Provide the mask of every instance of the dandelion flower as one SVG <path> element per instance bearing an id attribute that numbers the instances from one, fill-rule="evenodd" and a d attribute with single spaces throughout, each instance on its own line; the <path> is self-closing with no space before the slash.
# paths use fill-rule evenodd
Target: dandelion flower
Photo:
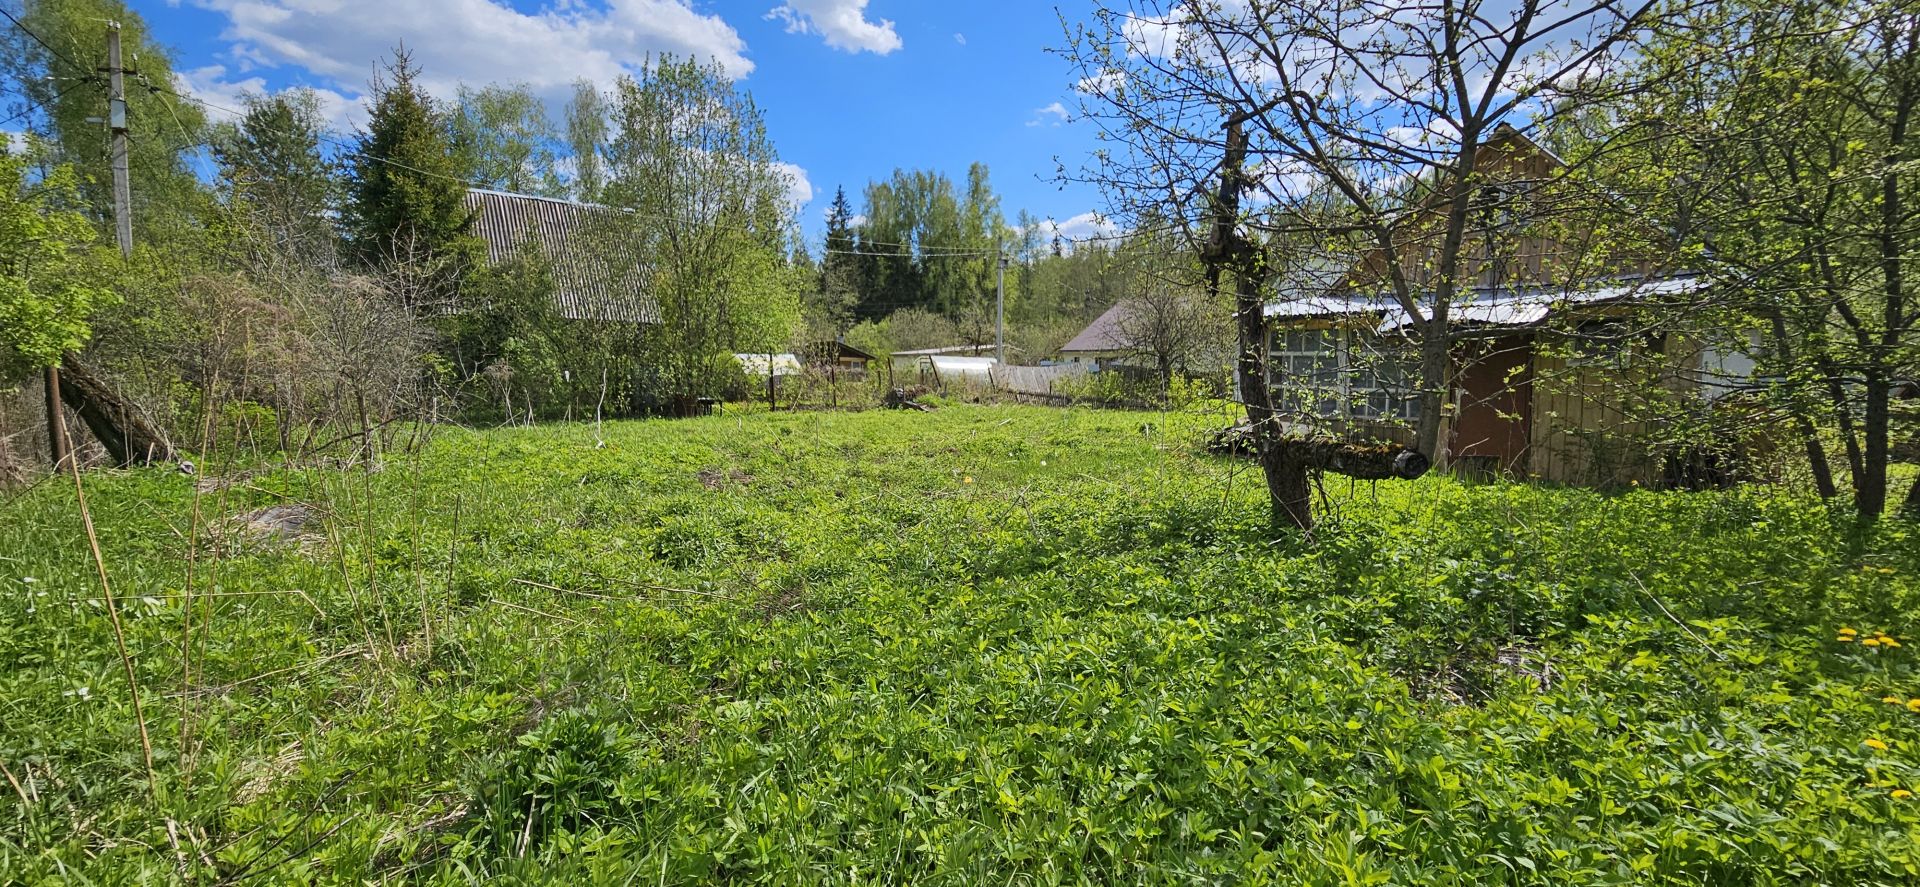
<path id="1" fill-rule="evenodd" d="M 973 484 L 973 479 L 971 476 L 963 477 L 963 484 Z"/>
<path id="2" fill-rule="evenodd" d="M 1904 800 L 1914 797 L 1913 792 L 1905 789 L 1897 789 L 1890 793 L 1892 798 Z"/>
<path id="3" fill-rule="evenodd" d="M 1906 706 L 1911 712 L 1920 713 L 1920 699 L 1915 699 L 1907 702 Z"/>
<path id="4" fill-rule="evenodd" d="M 1854 637 L 1847 635 L 1841 635 L 1836 638 L 1836 641 L 1843 643 L 1850 643 L 1854 641 Z"/>
<path id="5" fill-rule="evenodd" d="M 1861 645 L 1869 647 L 1878 647 L 1882 645 L 1882 642 L 1876 638 L 1868 638 L 1861 641 Z"/>
<path id="6" fill-rule="evenodd" d="M 1858 630 L 1848 627 L 1843 627 L 1838 630 L 1838 634 L 1848 636 L 1854 636 L 1859 634 Z"/>
<path id="7" fill-rule="evenodd" d="M 1897 648 L 1902 646 L 1895 638 L 1883 635 L 1876 639 L 1883 645 L 1892 648 Z"/>
<path id="8" fill-rule="evenodd" d="M 1887 743 L 1879 739 L 1867 739 L 1864 743 L 1867 747 L 1876 751 L 1886 751 L 1890 748 Z"/>
<path id="9" fill-rule="evenodd" d="M 1881 701 L 1886 704 L 1893 705 L 1900 705 L 1904 704 L 1903 700 L 1895 696 L 1884 697 Z M 1920 702 L 1920 700 L 1916 700 L 1916 702 Z"/>

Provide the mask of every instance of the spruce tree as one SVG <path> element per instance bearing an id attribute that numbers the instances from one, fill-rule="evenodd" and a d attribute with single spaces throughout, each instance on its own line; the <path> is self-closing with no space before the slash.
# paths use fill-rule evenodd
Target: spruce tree
<path id="1" fill-rule="evenodd" d="M 249 96 L 244 117 L 234 125 L 224 127 L 212 147 L 237 220 L 253 235 L 256 262 L 290 260 L 304 268 L 330 268 L 337 256 L 333 218 L 338 208 L 340 187 L 334 164 L 321 153 L 322 126 L 317 94 L 304 88 L 269 97 Z"/>
<path id="2" fill-rule="evenodd" d="M 468 234 L 472 219 L 464 204 L 466 188 L 460 176 L 460 163 L 450 135 L 447 115 L 418 83 L 418 70 L 402 45 L 383 74 L 371 84 L 372 109 L 367 129 L 358 141 L 348 184 L 347 235 L 354 254 L 362 264 L 402 283 L 399 295 L 411 308 L 450 299 L 459 278 L 479 257 L 478 242 Z"/>

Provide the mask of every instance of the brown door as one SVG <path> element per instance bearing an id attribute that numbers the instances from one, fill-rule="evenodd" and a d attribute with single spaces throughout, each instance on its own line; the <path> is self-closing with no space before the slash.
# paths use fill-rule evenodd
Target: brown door
<path id="1" fill-rule="evenodd" d="M 1455 353 L 1457 372 L 1453 391 L 1460 408 L 1451 434 L 1450 451 L 1464 468 L 1478 464 L 1511 474 L 1523 471 L 1530 437 L 1532 385 L 1531 372 L 1532 336 L 1516 335 L 1465 343 Z"/>

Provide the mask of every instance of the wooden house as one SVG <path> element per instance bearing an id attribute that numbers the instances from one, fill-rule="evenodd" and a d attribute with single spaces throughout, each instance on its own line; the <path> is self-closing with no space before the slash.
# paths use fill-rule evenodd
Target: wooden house
<path id="1" fill-rule="evenodd" d="M 1644 308 L 1696 299 L 1708 283 L 1696 275 L 1663 271 L 1644 261 L 1598 258 L 1587 229 L 1565 217 L 1551 218 L 1539 206 L 1562 161 L 1524 135 L 1505 126 L 1484 146 L 1476 163 L 1483 175 L 1456 292 L 1449 305 L 1451 358 L 1435 464 L 1474 474 L 1528 477 L 1578 485 L 1658 484 L 1672 455 L 1653 447 L 1644 402 L 1691 402 L 1706 410 L 1754 370 L 1743 342 L 1701 342 L 1665 334 Z M 1377 248 L 1350 262 L 1322 261 L 1289 278 L 1266 310 L 1268 365 L 1276 402 L 1288 422 L 1327 433 L 1410 444 L 1421 406 L 1413 388 L 1419 362 L 1413 317 L 1387 287 L 1388 255 Z M 1447 205 L 1438 202 L 1411 213 L 1396 251 L 1423 316 L 1431 310 L 1435 238 Z"/>
<path id="2" fill-rule="evenodd" d="M 878 357 L 844 341 L 825 341 L 807 349 L 808 356 L 811 368 L 839 379 L 861 380 L 866 378 L 870 366 L 879 361 Z"/>

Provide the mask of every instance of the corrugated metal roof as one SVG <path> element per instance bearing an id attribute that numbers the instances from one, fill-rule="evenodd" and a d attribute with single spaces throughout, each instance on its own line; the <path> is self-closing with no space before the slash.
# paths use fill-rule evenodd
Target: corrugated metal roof
<path id="1" fill-rule="evenodd" d="M 1477 289 L 1464 294 L 1449 307 L 1452 324 L 1503 327 L 1526 327 L 1542 323 L 1557 306 L 1647 299 L 1689 294 L 1704 288 L 1708 281 L 1695 275 L 1657 278 L 1624 278 L 1594 282 L 1587 288 L 1538 287 L 1511 289 Z M 1379 331 L 1390 331 L 1410 324 L 1409 314 L 1397 301 L 1386 295 L 1349 293 L 1303 297 L 1269 304 L 1264 311 L 1268 318 L 1308 319 L 1371 315 L 1377 318 Z"/>
<path id="2" fill-rule="evenodd" d="M 948 355 L 971 355 L 975 356 L 994 351 L 993 345 L 968 346 L 954 346 L 890 352 L 892 357 L 918 357 Z"/>
<path id="3" fill-rule="evenodd" d="M 490 262 L 503 262 L 528 240 L 537 245 L 552 264 L 555 304 L 562 316 L 570 319 L 629 322 L 654 322 L 658 318 L 657 306 L 647 291 L 648 270 L 629 241 L 617 235 L 621 218 L 618 209 L 506 192 L 470 189 L 464 198 L 467 209 L 474 214 L 472 233 L 486 243 Z M 590 236 L 582 233 L 595 227 L 606 236 Z"/>

